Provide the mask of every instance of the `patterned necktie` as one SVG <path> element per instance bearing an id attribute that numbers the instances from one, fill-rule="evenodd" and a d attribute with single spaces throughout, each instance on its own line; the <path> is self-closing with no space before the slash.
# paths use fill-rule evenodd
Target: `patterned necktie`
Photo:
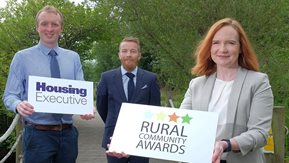
<path id="1" fill-rule="evenodd" d="M 125 74 L 129 77 L 128 88 L 127 92 L 128 94 L 128 102 L 132 102 L 131 101 L 134 91 L 135 87 L 133 79 L 135 76 L 133 73 L 127 73 Z"/>
<path id="2" fill-rule="evenodd" d="M 49 54 L 51 57 L 50 63 L 51 77 L 56 78 L 60 78 L 60 74 L 59 65 L 56 57 L 57 53 L 52 49 L 49 53 Z"/>

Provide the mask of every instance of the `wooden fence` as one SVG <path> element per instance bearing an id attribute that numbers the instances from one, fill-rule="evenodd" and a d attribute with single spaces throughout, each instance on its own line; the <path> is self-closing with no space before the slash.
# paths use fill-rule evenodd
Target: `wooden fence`
<path id="1" fill-rule="evenodd" d="M 272 125 L 273 136 L 274 144 L 274 153 L 266 153 L 265 155 L 267 162 L 268 163 L 284 163 L 285 147 L 285 107 L 283 106 L 274 106 L 273 112 Z"/>

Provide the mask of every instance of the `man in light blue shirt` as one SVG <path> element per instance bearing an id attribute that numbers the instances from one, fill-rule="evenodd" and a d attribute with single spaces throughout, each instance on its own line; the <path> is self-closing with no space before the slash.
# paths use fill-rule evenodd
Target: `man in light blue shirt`
<path id="1" fill-rule="evenodd" d="M 32 47 L 20 51 L 16 53 L 12 61 L 3 98 L 5 106 L 10 110 L 21 115 L 25 124 L 24 141 L 24 162 L 27 163 L 74 163 L 76 160 L 78 152 L 78 145 L 77 141 L 78 137 L 78 131 L 73 125 L 72 115 L 64 114 L 39 113 L 34 111 L 34 107 L 27 102 L 28 84 L 28 79 L 29 75 L 47 77 L 51 77 L 50 61 L 52 57 L 49 53 L 53 50 L 56 52 L 56 58 L 58 62 L 60 78 L 76 80 L 84 80 L 81 62 L 79 56 L 76 52 L 66 49 L 64 49 L 58 46 L 58 40 L 60 35 L 63 30 L 63 16 L 58 10 L 52 6 L 46 6 L 40 10 L 36 16 L 36 29 L 39 34 L 40 40 L 38 44 Z M 88 119 L 95 118 L 93 114 L 81 115 L 81 119 Z"/>

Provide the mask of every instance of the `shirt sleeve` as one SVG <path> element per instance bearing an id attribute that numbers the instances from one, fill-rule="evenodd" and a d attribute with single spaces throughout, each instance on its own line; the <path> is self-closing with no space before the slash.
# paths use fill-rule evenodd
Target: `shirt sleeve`
<path id="1" fill-rule="evenodd" d="M 6 85 L 4 93 L 2 98 L 3 98 L 4 105 L 5 105 L 7 109 L 11 111 L 16 112 L 16 107 L 21 101 L 26 100 L 25 97 L 25 80 L 22 79 L 23 74 L 22 72 L 23 68 L 20 61 L 20 54 L 18 53 L 16 53 L 11 63 L 8 76 Z"/>
<path id="2" fill-rule="evenodd" d="M 77 54 L 75 60 L 75 76 L 76 78 L 74 79 L 79 80 L 84 80 L 84 76 L 82 66 L 79 55 L 76 53 Z"/>

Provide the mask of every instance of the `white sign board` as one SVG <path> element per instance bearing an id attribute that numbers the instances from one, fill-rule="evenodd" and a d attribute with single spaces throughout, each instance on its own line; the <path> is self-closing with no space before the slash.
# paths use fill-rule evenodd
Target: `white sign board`
<path id="1" fill-rule="evenodd" d="M 73 80 L 53 78 L 32 76 L 29 76 L 28 91 L 28 102 L 33 105 L 36 112 L 54 113 L 71 114 L 93 114 L 93 83 L 85 81 Z"/>
<path id="2" fill-rule="evenodd" d="M 109 151 L 122 152 L 131 155 L 162 159 L 175 161 L 211 163 L 216 133 L 218 117 L 217 113 L 169 108 L 167 107 L 162 107 L 146 105 L 123 103 L 119 115 L 110 146 Z"/>

